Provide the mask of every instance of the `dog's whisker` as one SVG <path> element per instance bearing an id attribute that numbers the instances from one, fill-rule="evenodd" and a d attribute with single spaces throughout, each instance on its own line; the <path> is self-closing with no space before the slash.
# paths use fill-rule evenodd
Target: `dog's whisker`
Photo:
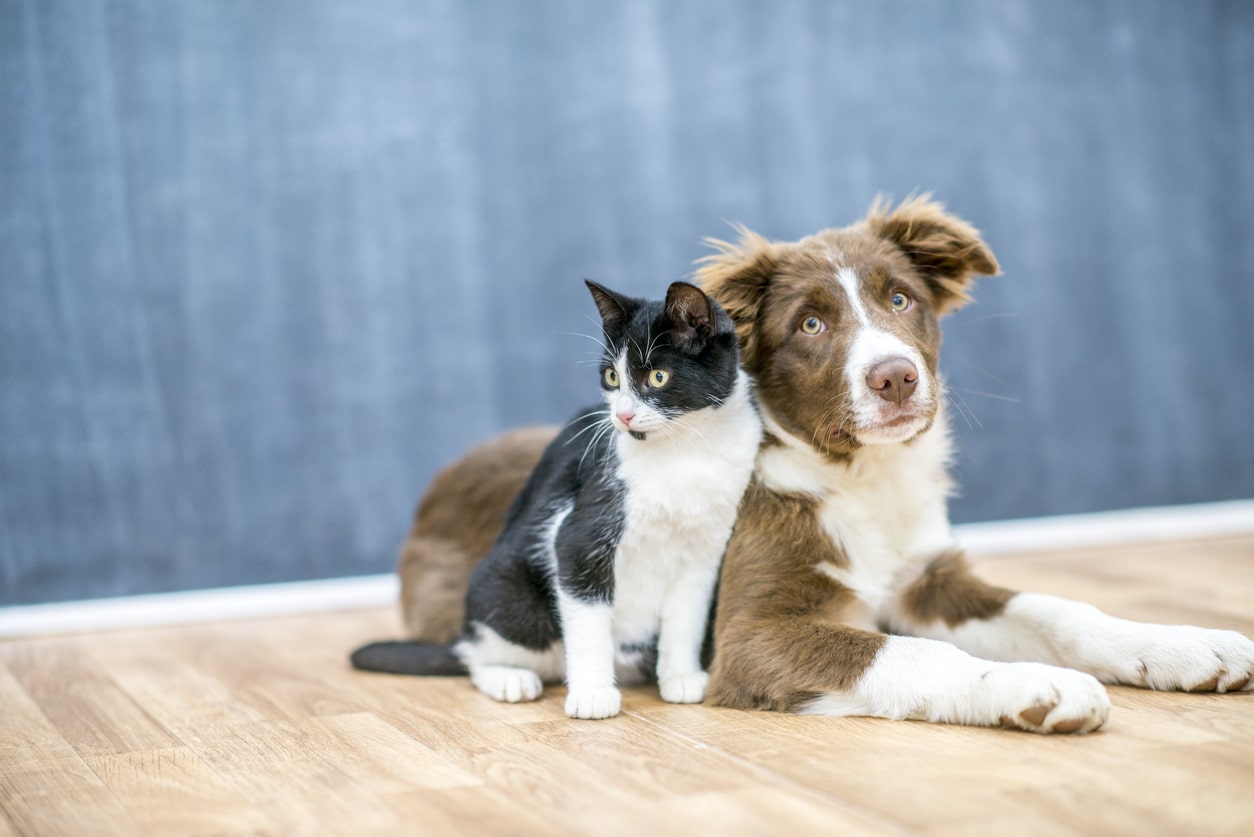
<path id="1" fill-rule="evenodd" d="M 952 388 L 956 391 L 968 394 L 1011 403 L 1021 403 L 1021 399 L 1016 397 L 1008 396 L 960 387 Z"/>
<path id="2" fill-rule="evenodd" d="M 955 410 L 962 418 L 969 428 L 973 430 L 974 428 L 970 419 L 960 405 L 950 393 L 946 392 L 944 397 L 947 402 L 953 406 Z"/>
<path id="3" fill-rule="evenodd" d="M 957 391 L 949 390 L 952 399 L 956 397 L 957 401 L 952 402 L 956 404 L 960 401 L 966 412 L 975 423 L 978 428 L 982 430 L 983 426 L 975 412 L 968 402 Z"/>

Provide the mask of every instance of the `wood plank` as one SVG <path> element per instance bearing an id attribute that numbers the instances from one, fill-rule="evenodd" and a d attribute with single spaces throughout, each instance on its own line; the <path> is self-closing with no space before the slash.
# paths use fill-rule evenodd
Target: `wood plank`
<path id="1" fill-rule="evenodd" d="M 0 644 L 0 658 L 16 680 L 66 740 L 81 755 L 95 755 L 134 752 L 178 746 L 179 742 L 120 689 L 81 649 L 81 641 L 72 638 L 60 640 L 35 640 Z"/>
<path id="2" fill-rule="evenodd" d="M 164 633 L 148 631 L 88 638 L 82 641 L 79 646 L 101 669 L 107 671 L 114 684 L 158 723 L 184 744 L 191 745 L 223 735 L 238 727 L 266 720 L 267 716 L 258 708 L 204 671 L 188 663 L 182 645 Z"/>
<path id="3" fill-rule="evenodd" d="M 64 758 L 75 754 L 74 749 L 55 726 L 45 715 L 13 676 L 5 665 L 0 664 L 0 707 L 4 707 L 0 727 L 0 764 L 18 765 L 30 760 L 52 760 Z"/>
<path id="4" fill-rule="evenodd" d="M 237 835 L 282 833 L 265 818 L 262 812 L 233 788 L 199 756 L 185 747 L 86 757 L 85 762 L 127 809 L 145 833 L 157 835 L 192 835 L 196 834 Z"/>
<path id="5" fill-rule="evenodd" d="M 18 835 L 72 835 L 89 834 L 102 837 L 125 837 L 145 833 L 139 823 L 76 753 L 63 757 L 50 757 L 37 763 L 27 762 L 20 765 L 0 761 L 0 810 Z"/>
<path id="6" fill-rule="evenodd" d="M 337 834 L 402 833 L 406 823 L 389 808 L 378 803 L 378 797 L 364 789 L 339 765 L 339 752 L 318 749 L 317 744 L 289 722 L 262 722 L 234 730 L 230 735 L 198 747 L 198 754 L 232 785 L 235 791 L 259 809 L 280 834 Z"/>
<path id="7" fill-rule="evenodd" d="M 522 834 L 531 837 L 583 837 L 591 833 L 586 822 L 555 811 L 544 809 L 533 800 L 489 784 L 472 788 L 458 788 L 384 795 L 381 801 L 411 826 L 409 832 L 419 831 L 426 837 L 461 837 L 470 833 L 480 837 L 515 837 Z M 616 830 L 602 836 L 610 837 Z"/>
<path id="8" fill-rule="evenodd" d="M 297 724 L 312 746 L 324 751 L 336 753 L 337 764 L 357 782 L 373 792 L 385 794 L 406 792 L 412 790 L 476 786 L 482 785 L 484 781 L 406 735 L 371 713 L 358 713 L 349 715 L 329 716 L 306 719 Z"/>

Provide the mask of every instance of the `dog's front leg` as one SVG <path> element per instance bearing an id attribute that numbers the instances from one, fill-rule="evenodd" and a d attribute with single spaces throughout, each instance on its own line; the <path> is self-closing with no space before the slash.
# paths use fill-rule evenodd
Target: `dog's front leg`
<path id="1" fill-rule="evenodd" d="M 1036 661 L 1085 671 L 1105 682 L 1169 690 L 1220 692 L 1254 689 L 1254 643 L 1237 632 L 1190 627 L 1149 624 L 1113 617 L 1092 606 L 1045 594 L 1009 592 L 988 586 L 973 575 L 959 552 L 937 557 L 922 576 L 900 598 L 888 619 L 893 631 L 950 642 L 974 655 L 993 660 Z"/>
<path id="2" fill-rule="evenodd" d="M 1110 712 L 1110 700 L 1098 680 L 1078 671 L 1035 663 L 999 663 L 976 658 L 947 643 L 913 637 L 891 636 L 886 639 L 872 665 L 846 690 L 822 694 L 797 708 L 803 714 L 860 715 L 982 726 L 1003 726 L 1041 733 L 1086 733 L 1103 726 Z"/>

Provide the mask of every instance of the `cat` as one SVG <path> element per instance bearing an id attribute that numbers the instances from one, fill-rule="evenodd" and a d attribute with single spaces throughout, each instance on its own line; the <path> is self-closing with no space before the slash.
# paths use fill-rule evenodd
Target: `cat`
<path id="1" fill-rule="evenodd" d="M 461 636 L 450 643 L 380 642 L 355 650 L 351 660 L 357 668 L 407 674 L 469 674 L 476 688 L 498 701 L 537 700 L 546 681 L 567 680 L 566 715 L 594 720 L 619 714 L 622 698 L 617 686 L 656 679 L 663 701 L 701 703 L 708 680 L 701 661 L 719 568 L 761 441 L 762 425 L 749 377 L 740 369 L 736 328 L 724 310 L 696 286 L 681 281 L 671 284 L 664 300 L 638 300 L 586 281 L 602 319 L 604 352 L 599 365 L 604 404 L 576 416 L 550 444 L 508 512 L 503 534 L 472 575 Z"/>

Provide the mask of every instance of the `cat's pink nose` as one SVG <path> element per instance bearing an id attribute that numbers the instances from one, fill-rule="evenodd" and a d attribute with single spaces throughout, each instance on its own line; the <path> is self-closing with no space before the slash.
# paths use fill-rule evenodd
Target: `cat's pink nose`
<path id="1" fill-rule="evenodd" d="M 630 410 L 621 410 L 615 412 L 616 418 L 624 425 L 629 426 L 634 416 L 634 411 Z"/>

